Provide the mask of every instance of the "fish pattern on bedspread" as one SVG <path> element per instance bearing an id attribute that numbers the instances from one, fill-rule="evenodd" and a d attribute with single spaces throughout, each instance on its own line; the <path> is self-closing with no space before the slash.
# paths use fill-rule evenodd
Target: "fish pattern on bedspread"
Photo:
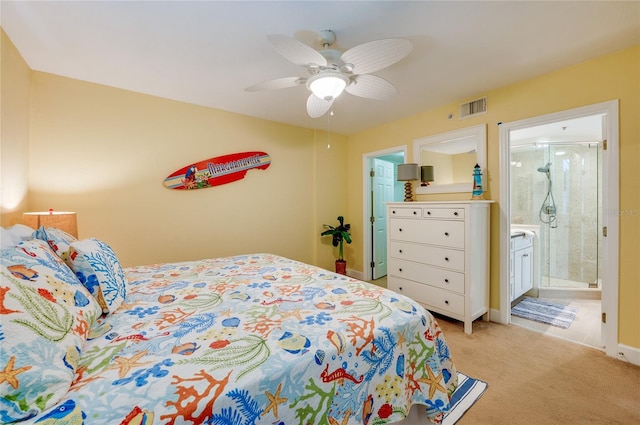
<path id="1" fill-rule="evenodd" d="M 385 424 L 399 421 L 407 415 L 412 404 L 422 404 L 433 422 L 439 423 L 449 406 L 449 398 L 457 386 L 457 373 L 441 331 L 431 315 L 411 299 L 377 286 L 275 255 L 259 254 L 187 262 L 125 268 L 129 293 L 119 309 L 102 319 L 111 325 L 109 332 L 85 343 L 75 379 L 68 394 L 53 409 L 28 423 L 75 423 L 104 424 L 252 424 L 284 425 Z M 56 420 L 71 415 L 78 421 L 69 422 Z"/>

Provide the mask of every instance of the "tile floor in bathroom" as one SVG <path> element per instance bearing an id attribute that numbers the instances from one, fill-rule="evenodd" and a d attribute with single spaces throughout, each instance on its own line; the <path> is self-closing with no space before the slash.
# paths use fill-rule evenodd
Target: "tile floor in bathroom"
<path id="1" fill-rule="evenodd" d="M 549 335 L 569 340 L 582 344 L 598 348 L 603 348 L 601 341 L 601 300 L 585 299 L 549 298 L 540 298 L 548 301 L 577 307 L 578 311 L 575 319 L 569 328 L 565 329 L 517 317 L 512 315 L 511 318 L 512 324 L 520 326 Z"/>

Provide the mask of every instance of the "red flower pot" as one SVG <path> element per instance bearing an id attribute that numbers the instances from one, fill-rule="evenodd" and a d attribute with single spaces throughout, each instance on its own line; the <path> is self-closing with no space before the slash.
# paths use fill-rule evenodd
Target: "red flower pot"
<path id="1" fill-rule="evenodd" d="M 344 275 L 346 275 L 346 268 L 347 262 L 344 260 L 336 260 L 335 265 L 335 267 L 336 273 Z"/>

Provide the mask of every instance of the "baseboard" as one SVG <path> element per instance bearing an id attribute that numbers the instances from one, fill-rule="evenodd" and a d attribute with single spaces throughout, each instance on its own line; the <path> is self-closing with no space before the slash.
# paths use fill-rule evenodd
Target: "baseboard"
<path id="1" fill-rule="evenodd" d="M 618 354 L 617 358 L 626 361 L 635 365 L 640 366 L 640 349 L 622 344 L 618 344 Z"/>
<path id="2" fill-rule="evenodd" d="M 364 280 L 364 273 L 360 271 L 352 269 L 347 269 L 346 274 L 348 275 L 347 276 L 355 278 L 355 279 Z"/>
<path id="3" fill-rule="evenodd" d="M 494 309 L 490 309 L 489 314 L 489 320 L 493 322 L 501 323 L 500 310 Z"/>

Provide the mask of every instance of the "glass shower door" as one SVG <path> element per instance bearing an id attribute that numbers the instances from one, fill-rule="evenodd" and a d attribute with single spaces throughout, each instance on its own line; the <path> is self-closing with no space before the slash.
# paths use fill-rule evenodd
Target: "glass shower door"
<path id="1" fill-rule="evenodd" d="M 599 270 L 601 246 L 601 178 L 600 144 L 581 142 L 544 142 L 512 147 L 511 158 L 512 172 L 511 187 L 512 225 L 538 228 L 539 247 L 538 256 L 539 278 L 540 288 L 597 288 L 600 280 Z"/>

